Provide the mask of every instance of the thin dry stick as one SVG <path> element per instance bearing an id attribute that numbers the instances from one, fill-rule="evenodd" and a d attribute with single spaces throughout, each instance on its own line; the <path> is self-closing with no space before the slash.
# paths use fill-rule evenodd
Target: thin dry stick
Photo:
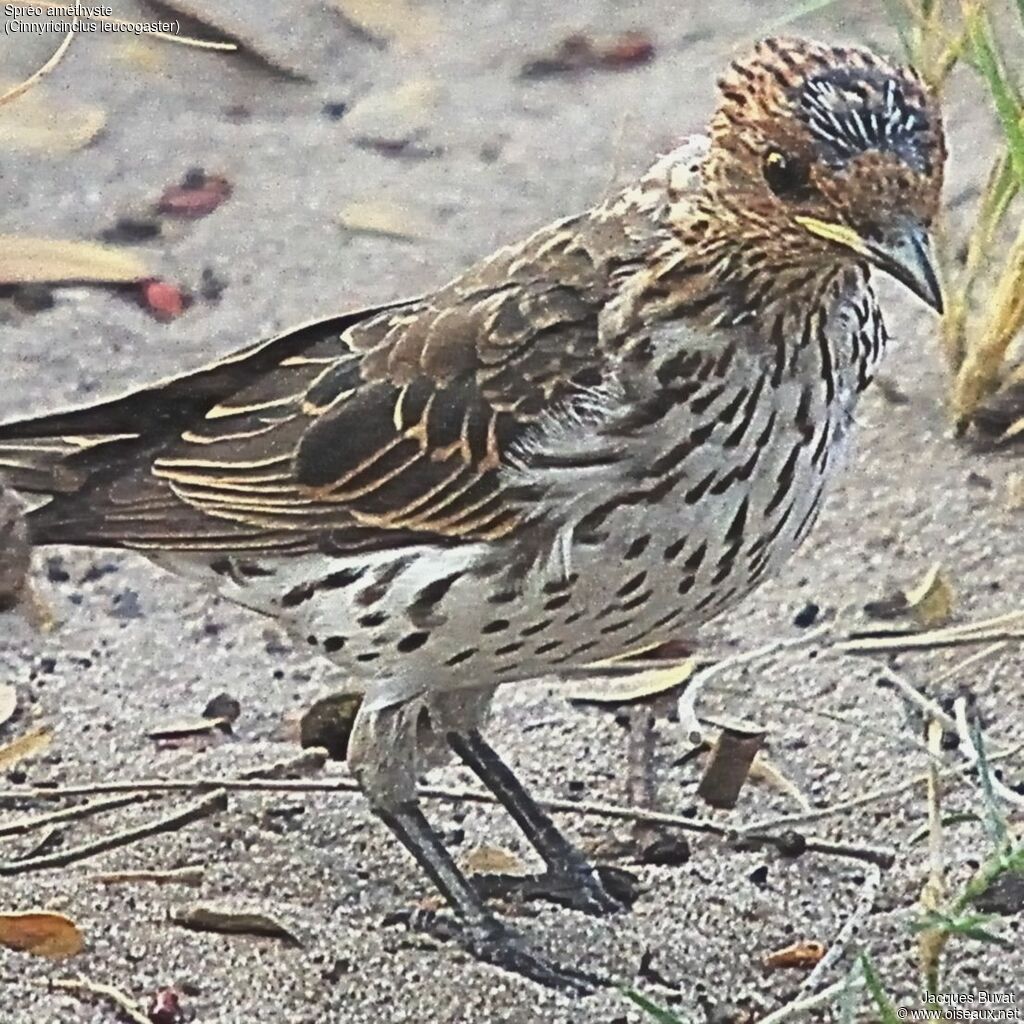
<path id="1" fill-rule="evenodd" d="M 152 37 L 194 48 L 221 51 L 233 52 L 238 50 L 238 46 L 233 43 L 221 41 L 204 40 L 192 37 L 178 35 L 157 31 L 153 31 L 145 34 Z M 117 17 L 94 14 L 87 19 L 91 21 L 106 22 L 121 25 L 130 25 L 135 23 Z"/>
<path id="2" fill-rule="evenodd" d="M 960 742 L 960 748 L 967 760 L 970 768 L 976 767 L 980 759 L 979 753 L 975 745 L 967 719 L 967 703 L 965 697 L 958 697 L 954 702 L 954 713 L 955 723 Z M 1024 795 L 1016 792 L 1008 787 L 993 775 L 990 780 L 993 792 L 1007 803 L 1019 807 L 1024 807 Z"/>
<path id="3" fill-rule="evenodd" d="M 799 989 L 798 996 L 802 997 L 810 995 L 818 989 L 828 973 L 843 956 L 850 943 L 873 908 L 881 882 L 881 872 L 877 865 L 869 864 L 865 879 L 851 913 L 837 934 L 826 954 L 818 963 L 804 981 Z"/>
<path id="4" fill-rule="evenodd" d="M 239 778 L 246 780 L 266 779 L 265 780 L 284 779 L 293 774 L 322 770 L 329 759 L 329 753 L 324 747 L 310 747 L 302 750 L 300 754 L 271 764 L 248 769 L 240 773 Z"/>
<path id="5" fill-rule="evenodd" d="M 774 641 L 753 650 L 725 658 L 697 672 L 691 677 L 678 701 L 678 717 L 688 741 L 695 744 L 703 740 L 703 732 L 696 714 L 696 702 L 711 679 L 728 669 L 766 658 L 780 651 L 793 649 L 808 645 L 833 628 L 829 623 L 799 637 Z"/>
<path id="6" fill-rule="evenodd" d="M 964 646 L 995 641 L 1024 640 L 1024 631 L 1000 628 L 991 630 L 978 632 L 969 631 L 955 634 L 938 631 L 915 634 L 903 634 L 888 636 L 864 637 L 842 642 L 836 645 L 836 649 L 844 653 L 895 652 Z"/>
<path id="7" fill-rule="evenodd" d="M 23 835 L 36 829 L 55 824 L 84 818 L 135 803 L 150 798 L 147 794 L 132 794 L 126 796 L 111 798 L 68 808 L 47 814 L 28 817 L 5 824 L 0 824 L 0 837 Z"/>
<path id="8" fill-rule="evenodd" d="M 200 866 L 160 870 L 133 870 L 118 872 L 98 873 L 87 875 L 88 880 L 102 884 L 127 884 L 141 882 L 150 882 L 158 884 L 180 884 L 194 886 L 201 885 L 204 879 L 204 869 Z"/>
<path id="9" fill-rule="evenodd" d="M 101 839 L 56 853 L 18 861 L 0 862 L 0 876 L 11 876 L 38 870 L 61 867 L 142 840 L 186 826 L 227 808 L 227 795 L 224 789 L 219 789 L 173 814 L 105 837 Z"/>
<path id="10" fill-rule="evenodd" d="M 851 987 L 859 987 L 863 985 L 863 979 L 856 979 L 852 981 L 845 980 L 838 982 L 824 989 L 818 993 L 804 998 L 799 997 L 795 1000 L 761 1018 L 758 1024 L 780 1024 L 802 1014 L 829 1004 L 842 995 Z"/>
<path id="11" fill-rule="evenodd" d="M 25 80 L 0 95 L 0 106 L 10 102 L 30 89 L 55 68 L 63 58 L 69 48 L 78 28 L 78 17 L 73 17 L 71 27 L 56 50 L 46 62 Z"/>
<path id="12" fill-rule="evenodd" d="M 943 710 L 939 704 L 923 694 L 912 684 L 902 676 L 888 667 L 880 664 L 879 669 L 886 679 L 891 682 L 905 699 L 922 711 L 932 720 L 939 723 L 942 727 L 951 731 L 956 728 L 955 720 Z"/>
<path id="13" fill-rule="evenodd" d="M 846 653 L 861 653 L 873 651 L 891 651 L 922 649 L 985 642 L 1024 639 L 1024 609 L 980 621 L 919 632 L 876 636 L 854 636 L 835 645 L 836 650 Z"/>
<path id="14" fill-rule="evenodd" d="M 537 799 L 538 805 L 548 811 L 595 816 L 638 823 L 660 824 L 672 828 L 711 835 L 756 846 L 772 845 L 785 852 L 814 852 L 863 860 L 889 867 L 896 856 L 891 848 L 833 842 L 819 837 L 801 835 L 790 829 L 780 833 L 732 827 L 707 819 L 693 818 L 628 806 L 561 799 Z M 21 792 L 19 797 L 40 796 L 44 799 L 102 793 L 163 793 L 212 789 L 223 796 L 223 791 L 321 792 L 359 792 L 359 785 L 352 779 L 342 779 L 320 782 L 302 780 L 214 779 L 197 778 L 189 780 L 147 780 L 123 783 L 104 783 L 80 787 L 65 787 L 60 790 L 36 789 Z M 472 790 L 442 787 L 422 787 L 419 792 L 420 797 L 447 801 L 493 804 L 497 801 L 493 794 Z M 15 864 L 0 864 L 0 876 L 21 870 L 63 865 L 22 861 Z M 60 855 L 77 860 L 83 856 L 80 847 Z M 148 831 L 142 836 L 133 836 L 115 844 L 120 846 L 148 835 Z M 15 795 L 9 791 L 0 793 L 0 802 Z M 103 851 L 90 849 L 86 856 Z"/>
<path id="15" fill-rule="evenodd" d="M 753 830 L 774 830 L 801 825 L 865 806 L 888 799 L 893 799 L 926 783 L 929 777 L 927 773 L 923 773 L 892 787 L 884 787 L 856 797 L 807 812 L 802 812 L 763 820 L 747 827 Z M 1024 741 L 1011 748 L 993 753 L 988 758 L 988 762 L 1010 758 L 1024 751 Z M 965 765 L 947 768 L 939 773 L 942 778 L 965 774 L 973 769 L 971 765 Z M 4 796 L 0 792 L 0 800 Z"/>
<path id="16" fill-rule="evenodd" d="M 945 897 L 945 864 L 941 801 L 942 793 L 937 763 L 937 759 L 941 754 L 942 725 L 933 719 L 928 727 L 928 742 L 933 758 L 929 765 L 928 791 L 929 875 L 918 900 L 924 912 L 936 911 L 941 905 Z M 920 932 L 918 943 L 922 972 L 925 978 L 926 990 L 930 993 L 937 993 L 939 988 L 941 955 L 950 934 L 943 929 L 927 928 Z"/>
<path id="17" fill-rule="evenodd" d="M 123 1016 L 134 1024 L 151 1024 L 150 1018 L 142 1013 L 135 1002 L 125 993 L 110 985 L 91 981 L 83 977 L 75 979 L 25 979 L 34 986 L 66 991 L 76 994 L 84 994 L 107 1000 L 114 1005 Z"/>
<path id="18" fill-rule="evenodd" d="M 977 663 L 988 658 L 1009 646 L 1009 641 L 1000 641 L 989 646 L 966 657 L 932 677 L 932 686 L 948 679 L 962 675 L 965 669 L 972 667 Z"/>
<path id="19" fill-rule="evenodd" d="M 158 31 L 152 31 L 144 34 L 155 38 L 195 48 L 225 51 L 238 51 L 238 45 L 229 42 L 205 40 Z M 103 14 L 94 11 L 90 13 L 82 13 L 81 20 L 89 22 L 104 22 L 124 26 L 132 26 L 137 23 L 117 17 Z M 24 5 L 31 8 L 36 14 L 47 15 L 47 8 L 42 5 Z"/>

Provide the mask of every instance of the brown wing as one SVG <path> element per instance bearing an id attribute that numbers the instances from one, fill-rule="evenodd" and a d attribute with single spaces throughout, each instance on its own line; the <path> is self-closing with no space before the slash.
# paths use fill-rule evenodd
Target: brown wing
<path id="1" fill-rule="evenodd" d="M 607 276 L 568 221 L 536 235 L 523 249 L 503 251 L 427 301 L 416 301 L 341 323 L 330 321 L 301 345 L 282 346 L 283 356 L 243 387 L 200 402 L 200 409 L 156 433 L 122 415 L 115 423 L 130 434 L 68 460 L 90 469 L 88 483 L 72 495 L 60 495 L 32 516 L 39 538 L 160 548 L 375 547 L 425 540 L 443 542 L 500 537 L 512 531 L 523 514 L 514 496 L 503 490 L 499 470 L 510 448 L 546 414 L 580 391 L 600 383 L 607 366 L 597 342 L 597 315 L 606 298 Z M 171 386 L 188 394 L 181 380 Z"/>

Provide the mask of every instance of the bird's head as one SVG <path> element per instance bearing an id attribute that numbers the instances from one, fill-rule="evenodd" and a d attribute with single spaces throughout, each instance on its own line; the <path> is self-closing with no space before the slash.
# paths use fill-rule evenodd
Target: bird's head
<path id="1" fill-rule="evenodd" d="M 711 145 L 704 175 L 710 193 L 748 235 L 758 239 L 765 257 L 777 259 L 780 268 L 850 259 L 869 262 L 901 281 L 937 311 L 942 311 L 942 297 L 931 253 L 929 232 L 939 206 L 946 149 L 940 113 L 933 97 L 912 69 L 895 65 L 862 48 L 820 45 L 803 40 L 771 38 L 760 42 L 747 58 L 734 62 L 719 84 L 721 100 L 711 126 Z"/>

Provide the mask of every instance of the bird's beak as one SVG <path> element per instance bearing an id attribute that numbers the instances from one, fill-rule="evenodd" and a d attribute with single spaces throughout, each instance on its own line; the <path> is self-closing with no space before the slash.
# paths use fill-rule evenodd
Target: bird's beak
<path id="1" fill-rule="evenodd" d="M 905 285 L 941 316 L 944 309 L 943 297 L 935 267 L 929 236 L 924 227 L 918 224 L 904 222 L 887 229 L 878 240 L 865 239 L 848 225 L 823 221 L 809 217 L 796 217 L 797 222 L 812 234 L 844 246 L 866 259 Z"/>

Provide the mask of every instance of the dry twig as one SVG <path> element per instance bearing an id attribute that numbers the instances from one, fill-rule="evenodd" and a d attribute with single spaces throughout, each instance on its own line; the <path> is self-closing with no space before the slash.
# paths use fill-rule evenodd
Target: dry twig
<path id="1" fill-rule="evenodd" d="M 135 803 L 150 798 L 145 794 L 133 794 L 129 795 L 91 802 L 47 814 L 28 817 L 5 824 L 0 824 L 0 837 L 24 835 L 36 829 L 69 821 L 78 820 Z"/>
<path id="2" fill-rule="evenodd" d="M 869 864 L 861 890 L 851 912 L 825 954 L 800 986 L 799 996 L 809 996 L 818 989 L 827 974 L 841 958 L 863 923 L 871 912 L 881 883 L 881 871 L 877 865 Z"/>
<path id="3" fill-rule="evenodd" d="M 83 994 L 103 999 L 113 1004 L 124 1018 L 134 1024 L 151 1024 L 150 1019 L 139 1010 L 137 1004 L 125 993 L 110 985 L 91 981 L 83 977 L 75 979 L 31 979 L 26 982 L 39 987 L 66 991 L 76 994 Z"/>
<path id="4" fill-rule="evenodd" d="M 0 95 L 0 106 L 7 104 L 23 94 L 33 87 L 56 67 L 64 57 L 76 34 L 78 27 L 78 17 L 73 17 L 71 27 L 58 47 L 46 62 L 27 78 Z"/>
<path id="5" fill-rule="evenodd" d="M 0 862 L 0 876 L 11 876 L 44 869 L 63 867 L 81 860 L 160 834 L 179 829 L 227 808 L 227 793 L 222 789 L 218 789 L 175 813 L 120 832 L 109 835 L 98 840 L 52 854 L 16 861 Z"/>
<path id="6" fill-rule="evenodd" d="M 980 757 L 979 753 L 975 745 L 967 719 L 967 703 L 965 697 L 958 697 L 954 702 L 954 713 L 955 725 L 960 741 L 960 749 L 967 761 L 970 768 L 977 767 Z M 993 793 L 1008 804 L 1018 807 L 1024 807 L 1024 796 L 1009 788 L 993 775 L 990 780 Z M 993 756 L 989 756 L 988 761 L 993 760 Z"/>
<path id="7" fill-rule="evenodd" d="M 140 882 L 150 882 L 158 884 L 179 884 L 193 886 L 201 885 L 206 874 L 201 866 L 158 870 L 132 870 L 115 872 L 90 874 L 87 879 L 102 884 L 128 884 Z"/>
<path id="8" fill-rule="evenodd" d="M 845 979 L 828 987 L 813 995 L 805 997 L 799 997 L 793 1001 L 761 1018 L 758 1024 L 781 1024 L 812 1010 L 816 1010 L 831 1003 L 846 992 L 852 987 L 860 988 L 863 984 L 863 979 L 856 979 L 852 981 Z"/>

